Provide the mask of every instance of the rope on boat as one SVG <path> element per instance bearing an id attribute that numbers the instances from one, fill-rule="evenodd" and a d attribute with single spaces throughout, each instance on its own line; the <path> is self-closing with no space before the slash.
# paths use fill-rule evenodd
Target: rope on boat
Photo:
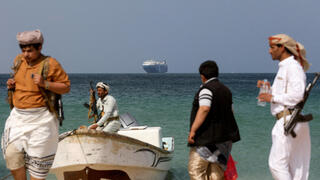
<path id="1" fill-rule="evenodd" d="M 80 140 L 77 134 L 76 135 L 76 136 L 79 142 L 82 152 L 83 155 L 86 162 L 87 165 L 88 163 L 88 161 L 84 152 L 84 150 Z"/>
<path id="2" fill-rule="evenodd" d="M 65 138 L 72 135 L 76 132 L 77 129 L 73 129 L 75 130 L 68 131 L 63 133 L 59 135 L 59 142 L 63 140 Z"/>

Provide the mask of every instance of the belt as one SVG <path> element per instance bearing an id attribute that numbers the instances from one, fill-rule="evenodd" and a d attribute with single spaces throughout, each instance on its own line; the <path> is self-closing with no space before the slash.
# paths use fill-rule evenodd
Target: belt
<path id="1" fill-rule="evenodd" d="M 114 116 L 116 117 L 111 117 L 107 119 L 107 121 L 118 120 L 119 120 L 119 116 Z"/>
<path id="2" fill-rule="evenodd" d="M 115 120 L 119 120 L 119 116 L 114 116 L 116 117 L 111 117 L 106 120 L 100 127 L 104 127 L 111 121 Z"/>
<path id="3" fill-rule="evenodd" d="M 295 109 L 287 109 L 285 110 L 280 112 L 276 114 L 276 119 L 278 120 L 282 118 L 283 117 L 285 116 L 283 115 L 291 115 L 294 110 Z"/>

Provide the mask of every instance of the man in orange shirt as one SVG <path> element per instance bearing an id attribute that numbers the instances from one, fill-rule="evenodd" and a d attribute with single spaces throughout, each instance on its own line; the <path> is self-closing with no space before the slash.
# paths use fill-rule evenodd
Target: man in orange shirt
<path id="1" fill-rule="evenodd" d="M 64 94 L 70 92 L 70 81 L 66 73 L 57 60 L 49 56 L 45 56 L 41 53 L 43 41 L 42 33 L 38 30 L 21 32 L 17 34 L 17 39 L 22 52 L 15 58 L 13 67 L 14 73 L 14 77 L 7 80 L 7 89 L 13 91 L 12 102 L 13 108 L 7 120 L 2 138 L 2 148 L 8 169 L 10 169 L 13 176 L 16 180 L 26 180 L 26 169 L 29 172 L 31 180 L 45 179 L 53 162 L 58 143 L 58 139 L 59 133 L 58 128 L 59 124 L 55 113 L 49 110 L 47 93 Z"/>

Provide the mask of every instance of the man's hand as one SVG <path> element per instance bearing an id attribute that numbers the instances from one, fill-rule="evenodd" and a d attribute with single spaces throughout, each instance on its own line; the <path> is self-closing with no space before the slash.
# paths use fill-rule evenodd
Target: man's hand
<path id="1" fill-rule="evenodd" d="M 95 124 L 90 125 L 89 128 L 90 129 L 96 129 L 98 126 L 99 125 L 95 123 Z"/>
<path id="2" fill-rule="evenodd" d="M 11 78 L 7 80 L 7 89 L 14 89 L 15 87 L 15 80 Z"/>
<path id="3" fill-rule="evenodd" d="M 45 81 L 41 75 L 37 74 L 32 74 L 32 77 L 34 84 L 38 85 L 40 87 L 48 89 L 48 87 L 50 91 L 55 93 L 58 94 L 64 94 L 69 92 L 70 90 L 70 86 L 65 83 L 55 82 L 53 82 Z M 46 86 L 46 82 L 47 84 L 48 82 L 47 87 Z"/>
<path id="4" fill-rule="evenodd" d="M 44 80 L 41 75 L 37 74 L 32 74 L 32 77 L 34 84 L 38 85 L 40 87 L 45 87 L 45 83 Z"/>
<path id="5" fill-rule="evenodd" d="M 195 132 L 190 131 L 188 138 L 188 142 L 189 144 L 193 144 L 196 142 L 194 140 Z"/>
<path id="6" fill-rule="evenodd" d="M 272 98 L 272 94 L 266 93 L 263 93 L 259 94 L 260 95 L 256 98 L 263 102 L 271 102 Z"/>
<path id="7" fill-rule="evenodd" d="M 190 132 L 188 138 L 188 143 L 190 144 L 194 144 L 195 142 L 194 140 L 195 134 L 198 129 L 203 123 L 210 110 L 210 106 L 200 106 L 198 110 L 194 121 L 190 129 Z"/>

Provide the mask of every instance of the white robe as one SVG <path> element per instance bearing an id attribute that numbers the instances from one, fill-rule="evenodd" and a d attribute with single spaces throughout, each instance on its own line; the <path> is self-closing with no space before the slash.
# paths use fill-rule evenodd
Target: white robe
<path id="1" fill-rule="evenodd" d="M 272 131 L 272 145 L 269 157 L 269 167 L 274 179 L 279 180 L 307 180 L 309 173 L 309 167 L 311 152 L 311 145 L 309 131 L 309 122 L 297 123 L 297 124 L 294 130 L 298 137 L 294 138 L 290 135 L 286 136 L 284 134 L 284 118 L 281 119 L 277 120 Z M 275 116 L 286 108 L 291 109 L 292 108 L 303 99 L 306 83 L 306 76 L 301 65 L 295 60 L 293 56 L 291 56 L 279 62 L 279 69 L 273 83 L 272 88 L 273 101 L 271 104 L 271 113 Z M 286 116 L 286 121 L 288 121 L 291 116 Z"/>

